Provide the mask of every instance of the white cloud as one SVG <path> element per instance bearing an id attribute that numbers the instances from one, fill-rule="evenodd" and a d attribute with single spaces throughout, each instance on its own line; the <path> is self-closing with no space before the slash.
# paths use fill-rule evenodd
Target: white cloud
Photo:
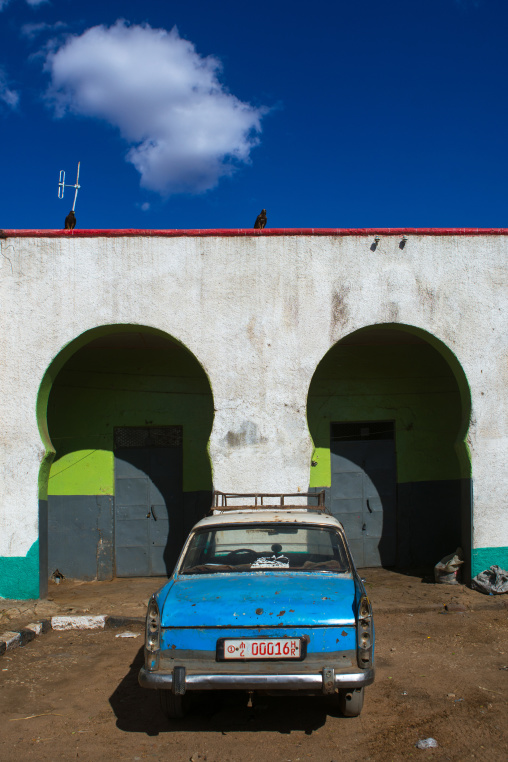
<path id="1" fill-rule="evenodd" d="M 31 40 L 42 33 L 55 32 L 67 27 L 67 24 L 59 20 L 58 22 L 51 24 L 43 22 L 35 23 L 27 23 L 22 26 L 20 32 L 21 36 Z"/>
<path id="2" fill-rule="evenodd" d="M 261 129 L 261 119 L 266 110 L 241 101 L 227 91 L 218 79 L 221 63 L 214 56 L 200 57 L 192 43 L 181 38 L 176 27 L 169 31 L 117 21 L 112 27 L 96 26 L 77 36 L 72 36 L 57 50 L 48 54 L 45 67 L 52 77 L 48 95 L 58 117 L 68 113 L 102 119 L 115 126 L 131 145 L 127 158 L 141 174 L 141 186 L 164 195 L 181 192 L 202 192 L 214 187 L 221 176 L 230 175 L 238 164 L 248 162 L 251 150 L 259 141 L 257 136 Z"/>
<path id="3" fill-rule="evenodd" d="M 44 3 L 49 2 L 49 0 L 26 0 L 26 3 L 32 7 L 36 7 L 43 4 Z M 0 0 L 0 11 L 2 11 L 10 2 L 10 0 Z"/>
<path id="4" fill-rule="evenodd" d="M 14 90 L 10 89 L 7 84 L 7 79 L 4 71 L 0 67 L 0 100 L 10 108 L 14 110 L 17 108 L 19 101 L 19 93 Z"/>
<path id="5" fill-rule="evenodd" d="M 150 204 L 149 202 L 145 202 L 141 204 L 141 210 L 144 211 L 148 211 L 150 208 Z"/>

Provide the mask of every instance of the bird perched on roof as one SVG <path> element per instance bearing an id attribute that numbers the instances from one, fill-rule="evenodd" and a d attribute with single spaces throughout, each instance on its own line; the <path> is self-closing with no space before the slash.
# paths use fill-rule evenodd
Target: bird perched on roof
<path id="1" fill-rule="evenodd" d="M 75 214 L 73 210 L 71 210 L 65 219 L 65 229 L 69 229 L 72 230 L 75 228 L 76 224 L 76 219 Z"/>
<path id="2" fill-rule="evenodd" d="M 264 229 L 266 225 L 267 220 L 266 209 L 263 209 L 259 215 L 257 217 L 254 225 L 254 229 Z"/>

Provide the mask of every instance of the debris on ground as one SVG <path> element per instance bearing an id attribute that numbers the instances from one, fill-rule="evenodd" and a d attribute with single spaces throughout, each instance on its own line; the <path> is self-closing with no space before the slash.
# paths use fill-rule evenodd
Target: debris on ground
<path id="1" fill-rule="evenodd" d="M 121 633 L 120 633 L 115 636 L 117 638 L 135 638 L 139 637 L 140 633 L 136 633 L 128 631 L 125 632 Z"/>
<path id="2" fill-rule="evenodd" d="M 439 747 L 437 742 L 434 738 L 430 737 L 428 738 L 419 740 L 415 745 L 417 749 L 422 749 L 435 748 Z"/>
<path id="3" fill-rule="evenodd" d="M 65 579 L 65 577 L 57 568 L 52 574 L 50 578 L 54 583 L 59 584 Z"/>
<path id="4" fill-rule="evenodd" d="M 458 577 L 460 570 L 460 566 L 464 563 L 463 556 L 463 552 L 461 548 L 457 548 L 455 552 L 442 558 L 434 567 L 434 574 L 435 582 L 441 584 L 451 584 L 455 585 L 459 584 Z"/>
<path id="5" fill-rule="evenodd" d="M 462 603 L 453 601 L 445 605 L 445 610 L 450 613 L 463 613 L 467 612 L 467 607 Z"/>
<path id="6" fill-rule="evenodd" d="M 503 569 L 496 565 L 493 565 L 487 570 L 480 573 L 473 578 L 471 584 L 472 589 L 487 594 L 499 594 L 508 593 L 508 571 Z"/>

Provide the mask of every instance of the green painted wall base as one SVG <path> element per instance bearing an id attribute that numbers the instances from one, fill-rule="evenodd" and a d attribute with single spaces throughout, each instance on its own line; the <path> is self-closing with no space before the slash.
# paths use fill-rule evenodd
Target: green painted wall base
<path id="1" fill-rule="evenodd" d="M 32 546 L 25 557 L 4 557 L 0 558 L 0 598 L 20 600 L 25 599 L 37 599 L 39 596 L 39 541 L 37 540 Z"/>
<path id="2" fill-rule="evenodd" d="M 473 577 L 483 571 L 489 569 L 492 565 L 496 565 L 508 571 L 508 547 L 489 547 L 487 548 L 477 548 L 472 551 L 472 575 Z"/>

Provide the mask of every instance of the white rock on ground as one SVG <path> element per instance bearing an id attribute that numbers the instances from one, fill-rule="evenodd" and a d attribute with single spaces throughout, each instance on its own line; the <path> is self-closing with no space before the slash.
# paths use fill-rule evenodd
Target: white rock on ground
<path id="1" fill-rule="evenodd" d="M 6 650 L 20 645 L 21 640 L 21 636 L 19 632 L 4 632 L 0 637 L 0 642 L 5 642 Z"/>
<path id="2" fill-rule="evenodd" d="M 105 626 L 106 615 L 94 616 L 90 616 L 53 616 L 51 619 L 51 623 L 52 629 L 57 630 L 88 629 L 103 629 Z"/>
<path id="3" fill-rule="evenodd" d="M 43 626 L 42 623 L 38 622 L 39 623 L 31 623 L 27 625 L 23 628 L 26 630 L 29 630 L 33 632 L 37 635 L 41 634 L 43 630 Z"/>

